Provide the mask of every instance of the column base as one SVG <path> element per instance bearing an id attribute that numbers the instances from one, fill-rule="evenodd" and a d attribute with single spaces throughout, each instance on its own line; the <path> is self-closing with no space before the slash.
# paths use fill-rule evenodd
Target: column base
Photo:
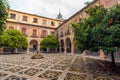
<path id="1" fill-rule="evenodd" d="M 74 53 L 75 52 L 71 52 L 72 56 Z"/>
<path id="2" fill-rule="evenodd" d="M 29 53 L 29 50 L 27 50 L 27 53 Z"/>
<path id="3" fill-rule="evenodd" d="M 67 52 L 64 52 L 64 54 L 67 54 Z"/>

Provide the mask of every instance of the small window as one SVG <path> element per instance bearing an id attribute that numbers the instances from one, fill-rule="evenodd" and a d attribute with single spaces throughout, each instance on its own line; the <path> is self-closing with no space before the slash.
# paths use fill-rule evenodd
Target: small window
<path id="1" fill-rule="evenodd" d="M 26 34 L 26 28 L 22 28 L 22 32 L 25 36 Z"/>
<path id="2" fill-rule="evenodd" d="M 15 28 L 13 26 L 9 26 L 9 30 L 13 30 Z"/>
<path id="3" fill-rule="evenodd" d="M 55 22 L 51 22 L 51 26 L 55 26 Z"/>
<path id="4" fill-rule="evenodd" d="M 27 16 L 23 16 L 22 20 L 25 21 L 27 21 Z"/>
<path id="5" fill-rule="evenodd" d="M 43 20 L 42 25 L 47 25 L 47 21 L 45 20 Z"/>
<path id="6" fill-rule="evenodd" d="M 11 13 L 10 16 L 11 19 L 15 19 L 16 18 L 16 14 Z"/>
<path id="7" fill-rule="evenodd" d="M 37 35 L 37 30 L 35 29 L 33 29 L 33 35 Z"/>
<path id="8" fill-rule="evenodd" d="M 60 36 L 63 37 L 63 32 L 61 32 Z"/>
<path id="9" fill-rule="evenodd" d="M 52 32 L 50 33 L 53 35 L 56 33 Z"/>
<path id="10" fill-rule="evenodd" d="M 37 18 L 33 18 L 33 22 L 36 23 L 38 23 L 38 19 Z"/>
<path id="11" fill-rule="evenodd" d="M 43 30 L 41 34 L 42 39 L 43 38 L 46 37 L 48 32 L 45 30 Z"/>

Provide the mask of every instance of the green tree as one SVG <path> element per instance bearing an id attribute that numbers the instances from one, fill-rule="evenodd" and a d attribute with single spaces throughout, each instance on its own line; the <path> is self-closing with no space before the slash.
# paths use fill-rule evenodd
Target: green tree
<path id="1" fill-rule="evenodd" d="M 80 50 L 89 49 L 87 50 L 97 51 L 101 49 L 103 49 L 105 53 L 111 53 L 112 61 L 113 66 L 115 66 L 115 62 L 113 53 L 117 50 L 115 49 L 120 47 L 120 5 L 119 5 L 115 7 L 109 10 L 109 11 L 101 6 L 96 6 L 92 8 L 92 7 L 85 12 L 89 14 L 89 17 L 82 22 L 82 25 L 81 23 L 77 23 L 80 24 L 75 26 L 73 24 L 73 27 L 75 32 L 75 36 L 78 47 L 79 51 Z M 84 42 L 80 42 L 82 41 L 83 38 L 83 41 L 85 40 L 85 42 Z M 80 45 L 82 48 L 83 49 L 79 48 L 79 47 Z M 77 33 L 78 32 L 80 33 Z"/>
<path id="2" fill-rule="evenodd" d="M 8 16 L 9 6 L 7 0 L 0 0 L 0 33 L 1 35 L 4 30 L 6 25 L 5 24 Z"/>
<path id="3" fill-rule="evenodd" d="M 97 51 L 98 49 L 102 49 L 107 53 L 111 53 L 111 57 L 113 66 L 115 66 L 114 54 L 113 54 L 116 50 L 116 48 L 120 48 L 120 5 L 118 6 L 117 6 L 113 8 L 111 8 L 108 12 L 108 13 L 105 17 L 101 24 L 97 27 L 96 28 L 92 33 L 92 37 L 94 38 L 93 41 L 90 41 L 95 43 L 93 44 L 97 46 L 96 47 Z"/>
<path id="4" fill-rule="evenodd" d="M 17 30 L 7 30 L 5 31 L 4 31 L 0 38 L 1 40 L 0 45 L 4 47 L 11 48 L 12 48 L 12 54 L 16 48 L 26 48 L 27 46 L 27 40 L 25 36 Z"/>
<path id="5" fill-rule="evenodd" d="M 40 43 L 41 48 L 50 48 L 50 49 L 54 48 L 58 48 L 59 47 L 59 43 L 57 37 L 52 35 L 49 35 L 43 39 Z"/>
<path id="6" fill-rule="evenodd" d="M 88 33 L 87 33 L 89 29 L 89 27 L 87 27 L 83 24 L 85 24 L 83 21 L 82 23 L 80 19 L 80 23 L 73 23 L 72 26 L 74 30 L 74 37 L 76 41 L 75 40 L 75 44 L 80 51 L 82 51 L 86 50 L 88 46 L 87 43 L 87 39 Z"/>
<path id="7" fill-rule="evenodd" d="M 90 16 L 88 18 L 84 19 L 80 19 L 79 23 L 74 23 L 72 24 L 74 32 L 76 33 L 74 34 L 75 38 L 77 47 L 80 51 L 83 51 L 87 49 L 91 50 L 96 46 L 91 43 L 94 43 L 89 40 L 93 40 L 92 39 L 91 35 L 92 37 L 92 31 L 94 31 L 94 28 L 98 26 L 103 19 L 103 18 L 107 13 L 107 9 L 105 9 L 101 4 L 100 6 L 90 7 L 87 11 L 86 9 L 86 13 Z"/>

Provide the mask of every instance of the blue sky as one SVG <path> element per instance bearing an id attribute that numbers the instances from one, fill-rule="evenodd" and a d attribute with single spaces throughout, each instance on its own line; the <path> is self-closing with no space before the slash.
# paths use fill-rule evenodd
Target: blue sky
<path id="1" fill-rule="evenodd" d="M 9 0 L 9 2 L 11 9 L 25 12 L 33 14 L 37 14 L 38 15 L 52 18 L 56 18 L 57 15 L 59 11 L 60 8 L 60 10 L 63 15 L 63 16 L 65 19 L 70 17 L 71 16 L 86 5 L 84 3 L 87 1 L 93 1 L 91 0 Z"/>

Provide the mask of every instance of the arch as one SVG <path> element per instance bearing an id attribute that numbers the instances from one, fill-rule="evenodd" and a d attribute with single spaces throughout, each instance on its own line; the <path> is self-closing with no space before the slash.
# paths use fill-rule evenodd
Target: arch
<path id="1" fill-rule="evenodd" d="M 31 40 L 29 44 L 30 44 L 30 48 L 29 46 L 31 52 L 36 51 L 38 48 L 38 41 L 36 40 Z"/>
<path id="2" fill-rule="evenodd" d="M 64 52 L 64 40 L 61 40 L 60 43 L 61 48 L 61 52 Z"/>
<path id="3" fill-rule="evenodd" d="M 66 51 L 67 53 L 71 53 L 71 40 L 72 39 L 68 38 L 66 40 Z"/>

